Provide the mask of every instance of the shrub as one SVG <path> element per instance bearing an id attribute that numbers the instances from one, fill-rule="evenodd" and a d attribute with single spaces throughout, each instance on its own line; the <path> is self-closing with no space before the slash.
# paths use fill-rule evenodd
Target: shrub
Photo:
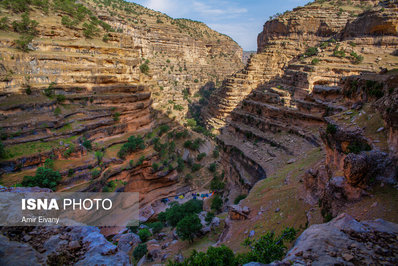
<path id="1" fill-rule="evenodd" d="M 0 30 L 8 30 L 9 27 L 8 22 L 8 17 L 2 17 L 0 20 Z"/>
<path id="2" fill-rule="evenodd" d="M 44 95 L 51 98 L 54 94 L 54 87 L 55 83 L 53 81 L 52 84 L 51 82 L 47 88 L 43 90 Z"/>
<path id="3" fill-rule="evenodd" d="M 320 46 L 321 49 L 324 49 L 328 47 L 329 46 L 329 42 L 322 42 Z"/>
<path id="4" fill-rule="evenodd" d="M 56 187 L 58 183 L 61 179 L 61 176 L 59 172 L 48 168 L 42 167 L 38 167 L 40 168 L 37 168 L 35 176 L 26 176 L 24 177 L 22 182 L 22 186 L 29 187 L 34 187 L 36 186 L 44 188 L 49 188 L 53 190 L 55 190 Z"/>
<path id="5" fill-rule="evenodd" d="M 376 81 L 371 80 L 367 80 L 366 83 L 366 91 L 368 95 L 368 96 L 377 98 L 378 99 L 384 96 L 383 88 L 383 84 Z"/>
<path id="6" fill-rule="evenodd" d="M 141 73 L 145 74 L 146 75 L 150 74 L 149 73 L 150 68 L 149 67 L 147 63 L 142 64 L 140 65 L 140 69 Z"/>
<path id="7" fill-rule="evenodd" d="M 122 158 L 123 160 L 125 157 L 125 156 L 138 150 L 142 150 L 145 149 L 145 144 L 143 138 L 140 136 L 134 137 L 136 136 L 132 136 L 128 138 L 128 142 L 124 144 L 121 148 L 118 153 L 118 157 Z M 142 160 L 141 164 L 143 162 Z"/>
<path id="8" fill-rule="evenodd" d="M 49 169 L 53 169 L 54 167 L 54 162 L 51 158 L 47 158 L 44 163 L 44 167 Z"/>
<path id="9" fill-rule="evenodd" d="M 314 56 L 318 54 L 318 51 L 316 47 L 308 47 L 305 53 L 304 52 L 305 56 L 309 57 Z"/>
<path id="10" fill-rule="evenodd" d="M 177 203 L 173 203 L 173 205 L 164 212 L 159 213 L 158 219 L 163 222 L 167 222 L 170 226 L 175 227 L 178 223 L 180 221 L 185 217 L 191 214 L 195 214 L 200 213 L 203 209 L 203 201 L 197 200 L 191 200 L 181 205 Z"/>
<path id="11" fill-rule="evenodd" d="M 72 177 L 75 172 L 75 170 L 73 169 L 69 169 L 68 172 L 68 177 Z"/>
<path id="12" fill-rule="evenodd" d="M 31 87 L 29 86 L 25 89 L 25 93 L 28 95 L 31 95 L 32 93 Z"/>
<path id="13" fill-rule="evenodd" d="M 354 64 L 358 64 L 362 62 L 364 59 L 365 58 L 361 55 L 359 55 L 353 51 L 350 54 L 352 58 L 352 60 Z"/>
<path id="14" fill-rule="evenodd" d="M 319 64 L 320 60 L 318 58 L 314 58 L 311 62 L 312 65 L 316 65 Z"/>
<path id="15" fill-rule="evenodd" d="M 197 214 L 190 214 L 182 219 L 182 220 L 178 222 L 176 232 L 179 237 L 183 240 L 189 240 L 189 242 L 193 242 L 195 235 L 199 233 L 202 227 L 201 221 L 200 220 Z"/>
<path id="16" fill-rule="evenodd" d="M 351 141 L 347 147 L 347 149 L 346 153 L 351 153 L 358 154 L 363 151 L 369 151 L 371 150 L 371 146 L 367 143 L 363 143 L 359 141 L 353 141 L 352 143 Z"/>
<path id="17" fill-rule="evenodd" d="M 103 42 L 107 43 L 109 40 L 109 34 L 105 34 L 102 39 L 103 41 Z"/>
<path id="18" fill-rule="evenodd" d="M 92 148 L 92 146 L 91 141 L 87 140 L 84 136 L 83 138 L 83 140 L 82 144 L 87 150 L 91 150 Z"/>
<path id="19" fill-rule="evenodd" d="M 213 158 L 217 159 L 219 156 L 219 152 L 216 148 L 214 151 L 213 149 Z"/>
<path id="20" fill-rule="evenodd" d="M 210 172 L 215 173 L 216 171 L 217 166 L 216 163 L 212 163 L 211 165 L 210 163 L 209 170 Z"/>
<path id="21" fill-rule="evenodd" d="M 83 34 L 86 38 L 91 39 L 95 36 L 96 36 L 99 30 L 93 23 L 87 24 L 89 23 L 84 23 L 83 26 Z"/>
<path id="22" fill-rule="evenodd" d="M 91 171 L 91 175 L 94 179 L 95 178 L 99 177 L 101 173 L 100 169 L 96 168 Z"/>
<path id="23" fill-rule="evenodd" d="M 189 148 L 190 149 L 193 143 L 191 140 L 186 140 L 188 141 L 185 141 L 183 146 L 186 148 Z"/>
<path id="24" fill-rule="evenodd" d="M 33 36 L 37 35 L 37 31 L 36 28 L 39 23 L 38 22 L 34 20 L 30 20 L 29 15 L 26 11 L 21 17 L 23 19 L 19 22 L 17 21 L 13 21 L 12 26 L 15 32 L 31 36 Z"/>
<path id="25" fill-rule="evenodd" d="M 187 182 L 190 180 L 192 180 L 193 176 L 191 174 L 187 174 L 184 179 L 185 179 L 186 183 Z"/>
<path id="26" fill-rule="evenodd" d="M 184 161 L 180 156 L 177 160 L 177 170 L 179 173 L 183 172 L 185 168 L 185 163 Z"/>
<path id="27" fill-rule="evenodd" d="M 288 240 L 290 242 L 294 240 L 297 232 L 294 228 L 287 228 L 282 231 L 281 236 L 276 236 L 274 232 L 268 232 L 266 235 L 262 236 L 257 240 L 252 240 L 248 238 L 245 240 L 244 245 L 250 248 L 250 251 L 246 254 L 242 256 L 238 257 L 239 263 L 244 264 L 249 262 L 254 261 L 261 263 L 268 264 L 274 261 L 281 260 L 285 254 L 287 249 L 284 243 Z"/>
<path id="28" fill-rule="evenodd" d="M 62 113 L 60 108 L 58 105 L 54 110 L 54 115 L 58 116 L 59 115 Z"/>
<path id="29" fill-rule="evenodd" d="M 197 155 L 197 160 L 200 161 L 205 157 L 206 157 L 207 154 L 205 153 L 201 153 Z"/>
<path id="30" fill-rule="evenodd" d="M 155 163 L 152 164 L 152 168 L 155 172 L 159 170 L 159 164 L 155 162 Z"/>
<path id="31" fill-rule="evenodd" d="M 57 102 L 60 103 L 64 102 L 66 99 L 65 95 L 60 94 L 62 95 L 57 95 L 56 98 Z"/>
<path id="32" fill-rule="evenodd" d="M 202 139 L 198 138 L 192 143 L 192 144 L 190 148 L 191 150 L 198 151 L 201 145 L 204 141 Z"/>
<path id="33" fill-rule="evenodd" d="M 149 227 L 153 229 L 152 230 L 153 234 L 158 234 L 163 228 L 163 224 L 160 222 L 155 222 L 149 225 Z"/>
<path id="34" fill-rule="evenodd" d="M 29 45 L 32 41 L 34 37 L 35 36 L 29 35 L 24 35 L 26 34 L 22 35 L 15 41 L 17 49 L 22 51 L 25 52 L 29 52 L 30 50 Z"/>
<path id="35" fill-rule="evenodd" d="M 159 136 L 163 136 L 162 135 L 170 130 L 170 127 L 167 125 L 161 125 L 159 128 Z"/>
<path id="36" fill-rule="evenodd" d="M 3 0 L 0 4 L 4 6 L 7 9 L 9 9 L 17 13 L 25 12 L 29 11 L 29 8 L 30 0 Z"/>
<path id="37" fill-rule="evenodd" d="M 240 194 L 242 195 L 237 196 L 234 201 L 235 206 L 237 204 L 239 204 L 239 202 L 247 197 L 248 196 L 244 194 Z"/>
<path id="38" fill-rule="evenodd" d="M 116 122 L 120 120 L 120 116 L 121 114 L 117 112 L 113 114 L 113 120 Z"/>
<path id="39" fill-rule="evenodd" d="M 173 109 L 179 111 L 183 111 L 184 109 L 184 107 L 182 105 L 176 104 L 173 106 Z"/>
<path id="40" fill-rule="evenodd" d="M 210 189 L 213 190 L 217 190 L 219 191 L 224 189 L 225 185 L 225 183 L 220 180 L 221 178 L 216 175 L 215 175 L 211 182 L 210 183 Z"/>
<path id="41" fill-rule="evenodd" d="M 169 262 L 168 266 L 194 266 L 198 265 L 203 266 L 211 266 L 215 265 L 232 266 L 239 265 L 234 254 L 232 250 L 224 245 L 217 247 L 209 247 L 206 253 L 202 252 L 198 252 L 195 250 L 192 251 L 191 255 L 182 262 Z"/>
<path id="42" fill-rule="evenodd" d="M 79 21 L 70 19 L 70 17 L 68 16 L 63 16 L 61 20 L 62 25 L 66 26 L 67 28 L 74 29 L 79 23 Z"/>
<path id="43" fill-rule="evenodd" d="M 195 172 L 199 171 L 202 167 L 202 165 L 200 164 L 195 164 L 197 163 L 193 164 L 191 169 L 192 169 L 193 172 Z"/>
<path id="44" fill-rule="evenodd" d="M 144 162 L 145 158 L 145 156 L 141 156 L 138 161 L 136 165 L 137 166 L 143 165 L 141 164 Z"/>
<path id="45" fill-rule="evenodd" d="M 339 50 L 339 45 L 337 45 L 334 50 L 333 52 L 333 56 L 341 58 L 344 58 L 346 55 L 344 50 Z"/>
<path id="46" fill-rule="evenodd" d="M 187 126 L 192 127 L 192 128 L 197 126 L 197 123 L 195 119 L 187 119 Z"/>
<path id="47" fill-rule="evenodd" d="M 133 257 L 134 257 L 136 261 L 140 260 L 142 257 L 146 255 L 148 251 L 147 249 L 147 245 L 145 244 L 140 244 L 134 249 L 133 253 Z"/>
<path id="48" fill-rule="evenodd" d="M 74 151 L 74 146 L 72 146 L 68 147 L 65 151 L 64 154 L 63 154 L 65 158 L 68 158 Z"/>
<path id="49" fill-rule="evenodd" d="M 205 219 L 205 220 L 208 225 L 212 222 L 214 217 L 215 217 L 215 214 L 212 212 L 207 212 Z"/>
<path id="50" fill-rule="evenodd" d="M 332 134 L 332 135 L 336 133 L 337 131 L 337 126 L 333 124 L 328 124 L 327 127 L 326 131 L 328 134 Z"/>
<path id="51" fill-rule="evenodd" d="M 97 163 L 100 164 L 104 156 L 104 153 L 100 151 L 96 151 L 95 154 L 96 160 L 97 158 Z"/>
<path id="52" fill-rule="evenodd" d="M 150 231 L 146 228 L 142 229 L 141 228 L 138 232 L 138 236 L 139 236 L 142 242 L 146 242 L 149 238 L 151 235 Z"/>
<path id="53" fill-rule="evenodd" d="M 222 207 L 223 203 L 223 201 L 220 195 L 216 194 L 213 198 L 211 204 L 211 209 L 216 211 L 220 211 Z"/>

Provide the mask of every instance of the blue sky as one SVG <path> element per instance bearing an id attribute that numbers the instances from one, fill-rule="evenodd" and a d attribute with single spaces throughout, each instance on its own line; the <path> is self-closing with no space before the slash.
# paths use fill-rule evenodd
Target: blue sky
<path id="1" fill-rule="evenodd" d="M 278 12 L 282 13 L 287 10 L 290 10 L 298 6 L 302 6 L 309 2 L 309 0 L 128 0 L 134 2 L 157 11 L 160 11 L 174 18 L 187 18 L 204 22 L 213 29 L 228 35 L 238 42 L 244 50 L 257 50 L 257 36 L 262 30 L 263 25 L 270 17 Z"/>

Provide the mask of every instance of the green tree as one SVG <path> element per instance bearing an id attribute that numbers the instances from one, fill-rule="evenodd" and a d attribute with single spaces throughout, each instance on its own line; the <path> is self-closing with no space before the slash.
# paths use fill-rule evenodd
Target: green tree
<path id="1" fill-rule="evenodd" d="M 155 171 L 153 172 L 157 172 L 159 169 L 159 164 L 155 162 L 155 163 L 152 164 L 152 169 Z"/>
<path id="2" fill-rule="evenodd" d="M 211 204 L 211 209 L 215 210 L 216 211 L 220 211 L 222 207 L 223 203 L 223 201 L 220 195 L 216 194 L 213 198 Z"/>
<path id="3" fill-rule="evenodd" d="M 151 224 L 148 226 L 152 229 L 152 233 L 154 234 L 158 234 L 163 228 L 163 223 L 161 222 L 155 222 Z"/>
<path id="4" fill-rule="evenodd" d="M 200 161 L 205 157 L 206 157 L 207 154 L 205 153 L 200 153 L 199 155 L 198 153 L 197 160 Z"/>
<path id="5" fill-rule="evenodd" d="M 50 159 L 52 158 L 47 158 L 44 163 L 44 167 L 46 168 L 53 169 L 54 167 L 54 160 Z"/>
<path id="6" fill-rule="evenodd" d="M 175 227 L 178 223 L 180 221 L 185 217 L 191 214 L 196 214 L 202 211 L 203 209 L 203 201 L 197 200 L 189 200 L 189 201 L 181 205 L 177 203 L 173 203 L 171 207 L 165 210 L 167 211 L 160 213 L 158 217 L 160 221 L 167 222 L 171 226 Z"/>
<path id="7" fill-rule="evenodd" d="M 32 41 L 34 37 L 35 36 L 29 35 L 22 35 L 18 38 L 20 39 L 15 40 L 16 46 L 17 49 L 22 51 L 25 52 L 29 52 L 30 50 L 29 45 Z"/>
<path id="8" fill-rule="evenodd" d="M 134 249 L 133 253 L 133 257 L 134 257 L 136 261 L 140 260 L 142 257 L 146 255 L 148 251 L 147 249 L 147 245 L 145 244 L 140 244 Z"/>
<path id="9" fill-rule="evenodd" d="M 96 151 L 95 154 L 96 160 L 97 158 L 97 163 L 100 164 L 104 156 L 104 153 L 100 151 Z"/>
<path id="10" fill-rule="evenodd" d="M 193 250 L 191 256 L 186 259 L 182 262 L 169 262 L 167 266 L 233 266 L 238 265 L 234 254 L 232 250 L 224 245 L 219 246 L 221 247 L 209 247 L 206 253 L 202 252 L 198 252 L 195 250 Z"/>
<path id="11" fill-rule="evenodd" d="M 216 171 L 217 166 L 216 163 L 212 163 L 211 165 L 210 163 L 209 170 L 210 172 L 215 173 Z"/>
<path id="12" fill-rule="evenodd" d="M 146 75 L 150 74 L 149 73 L 149 65 L 146 63 L 144 63 L 140 65 L 140 69 L 141 73 L 145 74 Z"/>
<path id="13" fill-rule="evenodd" d="M 0 30 L 8 30 L 9 26 L 8 21 L 9 23 L 8 17 L 2 17 L 0 20 Z"/>
<path id="14" fill-rule="evenodd" d="M 146 228 L 142 229 L 141 228 L 138 232 L 138 236 L 139 236 L 142 242 L 146 242 L 149 238 L 151 235 L 150 231 Z"/>
<path id="15" fill-rule="evenodd" d="M 192 214 L 190 215 L 185 217 L 180 221 L 178 222 L 176 231 L 178 236 L 183 240 L 188 240 L 192 243 L 195 236 L 201 230 L 202 226 L 202 225 L 199 218 L 197 214 Z"/>
<path id="16" fill-rule="evenodd" d="M 61 179 L 61 176 L 59 172 L 48 168 L 42 167 L 38 167 L 40 168 L 37 168 L 35 176 L 26 176 L 24 177 L 22 182 L 22 186 L 30 187 L 34 187 L 36 186 L 44 188 L 49 188 L 53 190 L 55 190 L 56 187 L 58 183 Z"/>
<path id="17" fill-rule="evenodd" d="M 250 248 L 250 251 L 246 254 L 240 256 L 239 261 L 242 265 L 243 264 L 253 261 L 268 264 L 274 261 L 282 259 L 286 252 L 287 248 L 285 245 L 285 241 L 293 241 L 296 236 L 296 229 L 287 227 L 289 228 L 284 229 L 280 236 L 276 236 L 274 232 L 268 232 L 266 235 L 262 236 L 257 240 L 252 240 L 248 238 L 245 240 L 244 245 Z"/>
<path id="18" fill-rule="evenodd" d="M 37 31 L 36 27 L 37 27 L 39 23 L 38 22 L 34 20 L 30 20 L 29 15 L 26 11 L 22 16 L 21 15 L 22 20 L 18 22 L 19 21 L 13 21 L 12 26 L 15 32 L 16 32 L 28 35 L 33 36 L 37 35 Z"/>
<path id="19" fill-rule="evenodd" d="M 92 148 L 92 146 L 91 141 L 87 140 L 84 136 L 83 138 L 83 140 L 82 144 L 87 150 L 91 150 Z"/>
<path id="20" fill-rule="evenodd" d="M 95 36 L 96 36 L 99 31 L 99 30 L 93 23 L 87 24 L 89 23 L 84 23 L 83 26 L 83 34 L 86 38 L 91 39 Z"/>
<path id="21" fill-rule="evenodd" d="M 118 157 L 122 158 L 123 159 L 129 154 L 138 150 L 142 150 L 145 149 L 145 143 L 142 137 L 140 136 L 132 136 L 128 138 L 128 142 L 124 144 L 121 148 L 118 153 Z M 144 156 L 144 158 L 143 161 L 145 158 Z"/>

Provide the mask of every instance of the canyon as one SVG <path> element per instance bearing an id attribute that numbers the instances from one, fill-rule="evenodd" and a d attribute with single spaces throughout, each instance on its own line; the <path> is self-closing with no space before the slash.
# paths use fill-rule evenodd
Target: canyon
<path id="1" fill-rule="evenodd" d="M 294 263 L 304 265 L 315 263 L 372 264 L 397 262 L 397 242 L 393 235 L 397 233 L 398 213 L 398 163 L 398 2 L 393 0 L 381 1 L 348 0 L 334 1 L 316 1 L 274 17 L 267 21 L 258 37 L 257 53 L 244 53 L 239 45 L 229 37 L 212 30 L 203 23 L 185 19 L 174 19 L 162 13 L 120 0 L 86 0 L 57 7 L 56 1 L 48 8 L 33 4 L 29 5 L 29 20 L 35 20 L 34 37 L 23 52 L 19 47 L 22 34 L 10 21 L 0 28 L 0 119 L 2 155 L 0 162 L 0 191 L 31 191 L 39 188 L 18 188 L 40 168 L 50 166 L 62 176 L 54 189 L 58 192 L 140 192 L 140 226 L 159 220 L 160 212 L 168 208 L 165 199 L 183 203 L 202 194 L 204 212 L 199 214 L 203 227 L 200 238 L 192 244 L 179 239 L 173 228 L 167 228 L 147 242 L 148 254 L 139 262 L 148 265 L 167 262 L 168 258 L 181 261 L 195 249 L 204 251 L 211 246 L 226 245 L 236 253 L 248 251 L 242 244 L 244 238 L 255 238 L 267 232 L 282 232 L 285 227 L 295 227 L 301 235 L 283 260 L 274 264 Z M 124 221 L 120 228 L 35 228 L 23 229 L 2 227 L 0 240 L 10 256 L 21 259 L 12 249 L 17 247 L 30 256 L 31 264 L 53 263 L 58 259 L 72 264 L 103 263 L 130 264 L 133 250 L 141 243 L 139 237 L 125 228 L 129 221 Z M 0 13 L 12 21 L 23 22 L 23 13 L 2 4 Z M 206 224 L 205 216 L 214 210 L 212 191 L 223 200 L 213 222 Z M 52 241 L 61 235 L 64 241 L 51 248 Z M 82 23 L 71 23 L 77 15 L 83 16 Z M 314 241 L 322 247 L 315 251 L 310 247 Z M 12 259 L 0 255 L 0 261 L 12 263 Z M 366 248 L 379 249 L 383 251 L 367 252 Z M 372 240 L 369 248 L 364 244 L 368 238 Z M 328 246 L 328 239 L 334 239 L 333 247 Z"/>

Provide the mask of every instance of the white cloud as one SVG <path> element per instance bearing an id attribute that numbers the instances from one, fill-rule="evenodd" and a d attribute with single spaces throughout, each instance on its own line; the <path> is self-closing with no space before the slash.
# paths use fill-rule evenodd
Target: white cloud
<path id="1" fill-rule="evenodd" d="M 245 8 L 231 7 L 220 9 L 222 8 L 217 7 L 213 7 L 209 5 L 202 2 L 197 1 L 193 1 L 193 7 L 195 10 L 203 15 L 207 16 L 224 15 L 237 15 L 239 14 L 246 13 L 249 11 Z M 218 2 L 219 5 L 224 6 L 226 5 L 224 3 Z"/>
<path id="2" fill-rule="evenodd" d="M 159 11 L 171 16 L 182 16 L 183 14 L 181 7 L 181 1 L 177 0 L 147 0 L 142 4 L 145 6 L 156 11 Z"/>

